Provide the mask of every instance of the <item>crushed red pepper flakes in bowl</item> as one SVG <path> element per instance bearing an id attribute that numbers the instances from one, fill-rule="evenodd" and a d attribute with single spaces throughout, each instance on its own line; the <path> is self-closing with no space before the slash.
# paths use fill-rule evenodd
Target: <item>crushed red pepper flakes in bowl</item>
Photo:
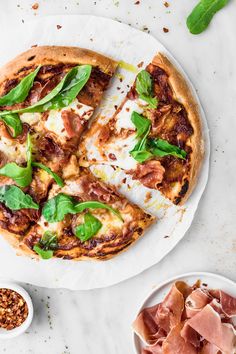
<path id="1" fill-rule="evenodd" d="M 22 325 L 28 317 L 29 310 L 26 302 L 24 298 L 20 294 L 13 290 L 5 288 L 0 288 L 0 327 L 7 330 L 11 330 Z"/>

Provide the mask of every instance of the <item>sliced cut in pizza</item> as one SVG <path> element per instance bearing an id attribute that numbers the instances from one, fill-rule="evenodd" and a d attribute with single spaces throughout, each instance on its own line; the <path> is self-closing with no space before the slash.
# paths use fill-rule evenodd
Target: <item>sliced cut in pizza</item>
<path id="1" fill-rule="evenodd" d="M 42 215 L 38 221 L 29 231 L 23 239 L 21 243 L 21 249 L 26 253 L 33 256 L 40 256 L 45 259 L 53 257 L 78 260 L 90 259 L 105 260 L 111 258 L 125 250 L 139 238 L 143 235 L 147 228 L 154 222 L 155 218 L 141 209 L 136 205 L 132 204 L 113 187 L 102 182 L 93 176 L 89 170 L 82 168 L 75 168 L 71 174 L 70 178 L 64 180 L 65 184 L 62 189 L 56 184 L 51 188 L 48 199 L 44 204 L 42 210 Z"/>
<path id="2" fill-rule="evenodd" d="M 183 204 L 191 194 L 196 183 L 204 153 L 204 144 L 202 135 L 201 118 L 198 107 L 191 90 L 183 77 L 170 61 L 160 52 L 147 67 L 139 72 L 133 85 L 124 101 L 116 111 L 113 117 L 105 124 L 100 120 L 95 121 L 91 128 L 83 137 L 80 163 L 85 166 L 103 163 L 121 167 L 136 180 L 140 181 L 146 187 L 159 190 L 163 195 L 175 204 Z"/>
<path id="3" fill-rule="evenodd" d="M 53 182 L 64 185 L 62 178 L 63 166 L 67 166 L 67 174 L 68 176 L 75 160 L 72 155 L 77 151 L 80 138 L 108 86 L 117 66 L 114 60 L 89 50 L 73 47 L 42 46 L 33 48 L 20 55 L 0 69 L 0 225 L 2 234 L 6 233 L 8 238 L 12 236 L 19 240 L 40 217 L 40 211 L 41 204 L 47 197 L 49 189 Z M 12 206 L 11 194 L 16 196 L 18 204 Z M 21 200 L 27 200 L 28 204 L 24 204 Z M 37 206 L 30 208 L 35 202 Z"/>

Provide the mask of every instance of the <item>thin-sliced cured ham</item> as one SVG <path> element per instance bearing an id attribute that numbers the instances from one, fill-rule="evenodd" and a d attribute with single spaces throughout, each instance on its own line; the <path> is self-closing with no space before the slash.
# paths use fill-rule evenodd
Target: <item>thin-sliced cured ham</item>
<path id="1" fill-rule="evenodd" d="M 236 332 L 234 324 L 234 316 L 236 316 L 236 299 L 221 290 L 209 290 L 206 288 L 201 288 L 199 282 L 192 287 L 181 281 L 177 281 L 172 287 L 162 302 L 152 307 L 143 309 L 135 321 L 133 325 L 135 331 L 147 346 L 143 349 L 141 354 L 236 354 Z"/>

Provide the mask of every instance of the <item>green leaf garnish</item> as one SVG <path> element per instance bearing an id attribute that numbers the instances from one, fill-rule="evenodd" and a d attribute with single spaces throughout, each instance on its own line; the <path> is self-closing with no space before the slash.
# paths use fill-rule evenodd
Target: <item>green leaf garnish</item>
<path id="1" fill-rule="evenodd" d="M 72 197 L 68 195 L 61 193 L 59 193 L 59 194 L 52 198 L 47 201 L 44 206 L 42 210 L 42 214 L 47 221 L 51 223 L 56 222 L 62 221 L 67 214 L 72 213 L 70 214 L 75 214 L 76 212 L 74 208 L 74 201 Z"/>
<path id="2" fill-rule="evenodd" d="M 53 251 L 57 249 L 58 245 L 57 239 L 57 235 L 56 234 L 51 232 L 52 231 L 46 231 L 39 242 L 33 248 L 36 253 L 43 259 L 49 259 L 53 257 Z"/>
<path id="3" fill-rule="evenodd" d="M 18 166 L 15 162 L 8 163 L 0 169 L 0 175 L 2 175 L 13 179 L 17 184 L 19 186 L 23 188 L 31 184 L 32 178 L 32 169 L 31 165 L 32 161 L 32 147 L 30 135 L 29 133 L 27 136 L 27 145 L 26 149 L 27 161 L 27 165 L 26 167 L 22 167 Z"/>
<path id="4" fill-rule="evenodd" d="M 141 99 L 149 103 L 149 107 L 154 109 L 157 108 L 158 103 L 158 99 L 155 97 L 153 97 L 153 83 L 151 75 L 145 70 L 142 70 L 137 76 L 136 80 L 136 84 L 135 86 L 136 90 L 139 95 L 140 99 Z"/>
<path id="5" fill-rule="evenodd" d="M 101 229 L 102 225 L 102 224 L 99 219 L 96 218 L 96 217 L 89 213 L 86 213 L 84 217 L 84 223 L 79 225 L 75 228 L 75 235 L 83 242 L 87 241 L 95 235 L 96 235 L 99 230 Z"/>
<path id="6" fill-rule="evenodd" d="M 52 176 L 55 181 L 60 187 L 64 187 L 64 183 L 61 177 L 50 169 L 50 168 L 43 164 L 38 162 L 32 162 L 32 166 L 39 168 L 40 168 L 45 171 L 50 175 Z"/>
<path id="7" fill-rule="evenodd" d="M 211 21 L 214 15 L 225 6 L 228 2 L 228 0 L 201 0 L 196 6 L 188 17 L 187 20 L 187 26 L 189 30 L 192 34 L 199 34 L 205 30 L 207 28 Z"/>
<path id="8" fill-rule="evenodd" d="M 151 124 L 150 120 L 144 117 L 138 113 L 134 111 L 133 110 L 131 117 L 131 121 L 132 121 L 136 128 L 136 137 L 140 137 L 144 135 L 149 129 L 151 125 Z"/>
<path id="9" fill-rule="evenodd" d="M 106 209 L 116 215 L 119 219 L 123 221 L 123 220 L 118 210 L 115 209 L 106 204 L 100 202 L 94 201 L 89 201 L 78 203 L 71 196 L 61 193 L 52 198 L 47 201 L 44 206 L 42 210 L 42 215 L 44 216 L 45 220 L 51 223 L 56 222 L 62 221 L 67 214 L 74 214 L 82 212 L 86 209 L 95 209 L 99 208 Z"/>
<path id="10" fill-rule="evenodd" d="M 185 159 L 187 155 L 186 151 L 183 150 L 178 147 L 178 146 L 170 144 L 168 141 L 161 139 L 150 139 L 148 143 L 150 147 L 151 151 L 154 156 L 157 156 L 162 157 L 167 155 L 171 155 L 181 159 Z"/>
<path id="11" fill-rule="evenodd" d="M 73 68 L 69 71 L 55 88 L 47 95 L 32 106 L 21 109 L 11 111 L 11 113 L 42 112 L 49 110 L 57 109 L 62 108 L 67 106 L 75 99 L 78 94 L 82 89 L 87 82 L 91 74 L 92 66 L 90 65 L 81 65 Z M 0 117 L 6 115 L 10 111 L 0 111 Z"/>
<path id="12" fill-rule="evenodd" d="M 17 137 L 18 136 L 22 133 L 23 129 L 23 126 L 18 114 L 9 112 L 9 113 L 1 117 L 0 118 L 7 126 L 13 138 Z"/>
<path id="13" fill-rule="evenodd" d="M 34 202 L 32 198 L 29 194 L 25 194 L 21 189 L 16 186 L 12 185 L 8 185 L 6 186 L 0 187 L 0 202 L 3 202 L 8 208 L 12 210 L 29 209 L 39 209 L 39 205 Z"/>
<path id="14" fill-rule="evenodd" d="M 102 209 L 106 209 L 113 213 L 115 215 L 122 221 L 123 221 L 123 219 L 119 211 L 106 204 L 96 201 L 87 201 L 85 202 L 81 202 L 76 204 L 74 208 L 75 208 L 76 213 L 79 213 L 85 210 L 86 209 L 96 209 L 100 208 Z"/>
<path id="15" fill-rule="evenodd" d="M 26 98 L 28 96 L 29 92 L 33 85 L 35 77 L 36 77 L 39 71 L 41 66 L 38 66 L 33 72 L 29 74 L 21 80 L 19 84 L 8 92 L 7 94 L 1 97 L 0 98 L 0 106 L 10 106 L 19 103 L 23 102 Z"/>
<path id="16" fill-rule="evenodd" d="M 154 139 L 148 138 L 149 133 L 151 128 L 151 123 L 149 119 L 142 116 L 136 112 L 133 112 L 131 118 L 132 122 L 133 122 L 137 130 L 137 137 L 140 137 L 140 140 L 138 142 L 130 152 L 130 154 L 137 162 L 141 163 L 155 156 L 161 157 L 165 156 L 170 155 L 174 156 L 178 158 L 185 159 L 187 155 L 185 151 L 181 149 L 177 146 L 171 144 L 167 141 L 162 139 Z"/>

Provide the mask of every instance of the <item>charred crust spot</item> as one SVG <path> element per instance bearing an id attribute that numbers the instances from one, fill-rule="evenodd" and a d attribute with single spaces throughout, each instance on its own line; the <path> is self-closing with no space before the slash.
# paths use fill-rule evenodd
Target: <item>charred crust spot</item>
<path id="1" fill-rule="evenodd" d="M 182 197 L 185 195 L 188 190 L 189 186 L 189 181 L 187 180 L 185 180 L 180 192 L 179 195 Z"/>
<path id="2" fill-rule="evenodd" d="M 31 56 L 26 60 L 30 61 L 34 60 L 36 56 L 34 55 L 32 56 Z"/>

